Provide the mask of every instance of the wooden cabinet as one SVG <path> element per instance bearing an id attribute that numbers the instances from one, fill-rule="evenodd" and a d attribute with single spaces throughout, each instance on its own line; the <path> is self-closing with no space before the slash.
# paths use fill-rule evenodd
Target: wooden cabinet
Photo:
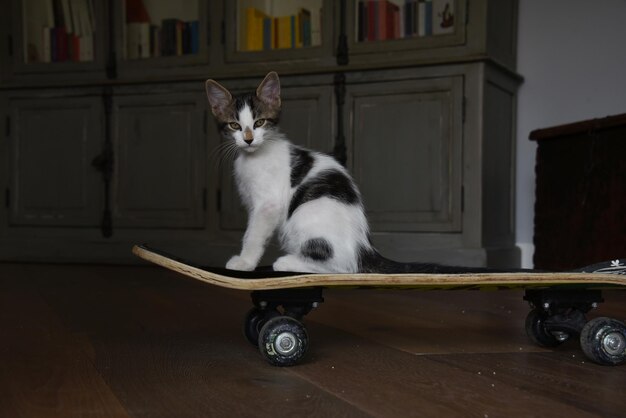
<path id="1" fill-rule="evenodd" d="M 260 0 L 167 2 L 162 0 L 100 2 L 76 0 L 78 27 L 65 35 L 94 47 L 91 56 L 73 59 L 41 58 L 42 42 L 59 27 L 60 11 L 44 9 L 57 0 L 10 0 L 0 19 L 0 88 L 0 128 L 7 140 L 0 147 L 0 182 L 6 201 L 0 208 L 0 259 L 102 261 L 132 261 L 129 246 L 141 241 L 212 264 L 220 264 L 239 249 L 246 218 L 233 184 L 230 161 L 219 156 L 220 138 L 205 98 L 204 79 L 215 78 L 233 91 L 252 91 L 268 71 L 276 70 L 281 76 L 283 105 L 281 128 L 294 143 L 336 155 L 353 173 L 364 196 L 376 246 L 388 257 L 471 265 L 516 265 L 519 257 L 514 242 L 514 137 L 516 89 L 521 79 L 515 72 L 517 0 L 372 1 L 356 0 Z M 86 8 L 90 21 L 81 20 Z"/>
<path id="2" fill-rule="evenodd" d="M 626 164 L 623 159 L 626 148 L 626 114 L 612 116 L 532 131 L 529 138 L 538 142 L 536 161 L 536 196 L 534 230 L 534 242 L 535 246 L 534 263 L 537 268 L 552 270 L 566 270 L 624 257 L 626 253 Z"/>
<path id="3" fill-rule="evenodd" d="M 48 97 L 44 98 L 22 98 L 9 101 L 10 114 L 8 130 L 11 139 L 8 152 L 10 170 L 6 195 L 9 210 L 8 223 L 12 226 L 94 227 L 99 223 L 101 202 L 100 178 L 91 165 L 91 160 L 100 150 L 102 139 L 100 126 L 101 100 L 97 97 Z"/>

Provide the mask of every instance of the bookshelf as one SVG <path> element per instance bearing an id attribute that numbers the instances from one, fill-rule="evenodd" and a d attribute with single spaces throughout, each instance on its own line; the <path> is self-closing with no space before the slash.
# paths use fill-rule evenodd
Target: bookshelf
<path id="1" fill-rule="evenodd" d="M 376 246 L 391 258 L 474 265 L 514 264 L 517 256 L 513 232 L 513 136 L 516 90 L 521 78 L 515 73 L 517 0 L 142 0 L 8 0 L 0 16 L 0 129 L 8 139 L 0 144 L 0 186 L 6 201 L 0 205 L 0 260 L 134 261 L 126 250 L 134 242 L 149 242 L 173 253 L 198 255 L 204 264 L 218 264 L 238 250 L 246 221 L 229 173 L 229 162 L 218 163 L 219 134 L 206 102 L 203 84 L 207 78 L 217 79 L 233 92 L 252 91 L 268 70 L 280 73 L 283 104 L 281 126 L 294 142 L 334 154 L 352 171 L 363 192 Z M 48 50 L 46 36 L 64 36 L 72 41 L 61 42 L 66 52 Z M 57 256 L 45 259 L 51 247 Z M 49 146 L 62 137 L 59 147 Z"/>

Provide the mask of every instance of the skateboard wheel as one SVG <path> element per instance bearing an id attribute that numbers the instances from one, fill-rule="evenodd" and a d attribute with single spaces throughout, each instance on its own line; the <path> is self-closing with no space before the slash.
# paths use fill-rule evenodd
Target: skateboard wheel
<path id="1" fill-rule="evenodd" d="M 279 315 L 279 312 L 275 310 L 264 310 L 253 306 L 247 313 L 244 320 L 243 329 L 244 336 L 250 343 L 256 347 L 258 347 L 259 341 L 258 339 L 260 330 L 265 323 L 270 319 Z"/>
<path id="2" fill-rule="evenodd" d="M 567 339 L 567 335 L 561 334 L 559 339 L 553 334 L 547 331 L 545 325 L 545 321 L 548 317 L 541 311 L 534 309 L 528 315 L 526 319 L 525 326 L 526 332 L 531 341 L 542 347 L 555 347 L 563 343 Z"/>
<path id="3" fill-rule="evenodd" d="M 586 324 L 581 332 L 580 339 L 581 347 L 585 355 L 593 362 L 603 365 L 617 365 L 626 362 L 626 324 L 612 318 L 600 317 L 591 320 Z"/>
<path id="4" fill-rule="evenodd" d="M 291 366 L 297 364 L 306 353 L 308 346 L 308 335 L 304 325 L 294 318 L 286 316 L 278 316 L 267 321 L 260 330 L 258 342 L 259 349 L 263 357 L 271 364 L 277 366 Z"/>

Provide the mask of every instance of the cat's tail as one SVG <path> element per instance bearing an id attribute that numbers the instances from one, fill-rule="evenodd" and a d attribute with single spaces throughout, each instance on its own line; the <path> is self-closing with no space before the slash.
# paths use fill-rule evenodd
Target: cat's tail
<path id="1" fill-rule="evenodd" d="M 409 273 L 436 274 L 459 274 L 482 273 L 515 272 L 527 271 L 529 270 L 511 269 L 504 270 L 500 269 L 492 269 L 480 267 L 473 267 L 453 266 L 431 263 L 399 262 L 385 258 L 373 248 L 361 251 L 360 256 L 360 273 L 381 273 L 386 274 Z"/>

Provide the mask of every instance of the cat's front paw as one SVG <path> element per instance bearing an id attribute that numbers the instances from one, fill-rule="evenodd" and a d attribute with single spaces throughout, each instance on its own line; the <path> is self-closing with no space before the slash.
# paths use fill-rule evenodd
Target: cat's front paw
<path id="1" fill-rule="evenodd" d="M 251 271 L 255 269 L 256 265 L 247 261 L 240 256 L 236 255 L 229 260 L 226 265 L 226 269 L 244 271 Z"/>

